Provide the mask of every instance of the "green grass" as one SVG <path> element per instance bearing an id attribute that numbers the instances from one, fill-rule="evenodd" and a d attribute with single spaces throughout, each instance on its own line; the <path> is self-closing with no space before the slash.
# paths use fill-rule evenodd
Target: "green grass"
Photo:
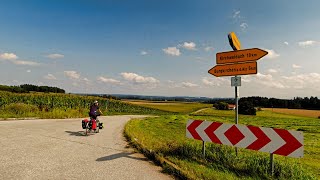
<path id="1" fill-rule="evenodd" d="M 234 111 L 221 111 L 212 109 L 208 109 L 198 113 L 194 113 L 190 115 L 167 115 L 156 117 L 148 118 L 148 120 L 133 120 L 128 123 L 125 128 L 125 132 L 129 140 L 133 144 L 146 152 L 153 154 L 151 157 L 159 157 L 157 159 L 163 158 L 174 164 L 178 170 L 168 170 L 172 173 L 178 174 L 182 177 L 193 179 L 270 179 L 274 178 L 281 179 L 313 179 L 320 178 L 320 123 L 318 119 L 312 118 L 306 118 L 288 115 L 274 113 L 267 111 L 258 111 L 256 116 L 249 116 L 239 115 L 239 121 L 240 124 L 298 130 L 304 131 L 304 140 L 305 154 L 303 158 L 299 159 L 286 157 L 275 155 L 275 173 L 273 178 L 268 174 L 269 166 L 269 154 L 261 152 L 243 149 L 239 149 L 239 153 L 237 157 L 233 148 L 228 146 L 218 145 L 211 143 L 206 143 L 206 158 L 202 157 L 201 151 L 202 145 L 201 141 L 185 138 L 186 123 L 188 119 L 198 119 L 222 122 L 234 123 Z"/>

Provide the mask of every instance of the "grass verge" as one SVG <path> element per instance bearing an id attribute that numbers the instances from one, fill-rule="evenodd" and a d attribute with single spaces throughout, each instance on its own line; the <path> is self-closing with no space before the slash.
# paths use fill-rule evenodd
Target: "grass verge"
<path id="1" fill-rule="evenodd" d="M 289 158 L 281 156 L 275 155 L 275 172 L 273 178 L 268 174 L 269 166 L 269 154 L 251 150 L 239 149 L 238 157 L 235 155 L 234 148 L 227 146 L 223 146 L 210 143 L 206 143 L 206 157 L 204 158 L 201 153 L 202 143 L 201 141 L 192 140 L 185 137 L 185 127 L 187 118 L 213 120 L 221 122 L 233 122 L 233 111 L 219 111 L 215 110 L 211 112 L 205 111 L 193 116 L 183 115 L 166 115 L 158 117 L 151 117 L 144 120 L 132 120 L 125 126 L 125 134 L 130 143 L 141 152 L 154 161 L 164 167 L 164 171 L 175 175 L 180 178 L 195 179 L 291 179 L 314 179 L 319 178 L 319 167 L 318 169 L 319 159 L 317 157 L 319 150 L 318 141 L 313 147 L 313 151 L 310 145 L 314 140 L 312 136 L 308 136 L 309 133 L 319 135 L 318 132 L 312 133 L 317 129 L 317 125 L 310 129 L 306 129 L 305 144 L 305 157 L 301 159 Z M 288 129 L 299 129 L 299 125 L 297 121 L 304 121 L 307 119 L 300 119 L 296 117 L 292 120 L 294 116 L 280 115 L 275 119 L 274 114 L 271 115 L 266 112 L 259 112 L 257 116 L 240 116 L 242 124 L 251 123 L 255 120 L 255 125 L 270 127 L 271 121 L 281 128 L 285 128 L 289 125 L 294 125 L 294 127 Z M 209 114 L 216 114 L 210 118 Z M 316 122 L 310 122 L 311 124 Z"/>

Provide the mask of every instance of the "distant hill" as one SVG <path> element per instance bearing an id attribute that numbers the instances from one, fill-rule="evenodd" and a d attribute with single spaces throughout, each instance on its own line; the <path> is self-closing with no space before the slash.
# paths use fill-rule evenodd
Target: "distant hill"
<path id="1" fill-rule="evenodd" d="M 253 97 L 244 97 L 240 98 L 239 103 L 240 104 L 247 101 L 251 102 L 255 107 L 278 108 L 304 109 L 320 109 L 320 100 L 316 97 L 311 96 L 310 98 L 306 97 L 302 98 L 303 97 L 296 97 L 293 99 L 280 99 L 255 96 Z M 81 94 L 84 95 L 88 95 L 93 96 L 104 97 L 110 99 L 114 99 L 121 100 L 119 99 L 138 100 L 161 101 L 170 101 L 193 102 L 198 102 L 212 104 L 216 104 L 220 102 L 225 102 L 229 104 L 234 104 L 235 102 L 234 98 L 216 98 L 200 97 L 178 96 L 153 96 L 139 95 L 117 94 Z"/>
<path id="2" fill-rule="evenodd" d="M 159 101 L 172 101 L 191 102 L 201 102 L 208 103 L 220 101 L 232 101 L 235 99 L 231 98 L 216 98 L 200 97 L 180 96 L 156 96 L 138 95 L 118 94 L 80 94 L 83 95 L 87 95 L 94 96 L 105 97 L 109 99 L 119 99 L 117 100 L 123 99 L 140 100 Z"/>

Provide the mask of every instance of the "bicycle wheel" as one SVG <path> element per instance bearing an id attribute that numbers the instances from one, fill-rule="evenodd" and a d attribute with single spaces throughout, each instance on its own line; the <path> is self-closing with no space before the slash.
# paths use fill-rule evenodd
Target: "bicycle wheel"
<path id="1" fill-rule="evenodd" d="M 89 129 L 88 124 L 87 122 L 85 130 L 85 136 L 88 136 Z"/>
<path id="2" fill-rule="evenodd" d="M 98 127 L 100 127 L 100 123 L 99 120 L 96 120 L 96 128 L 95 132 L 98 133 L 99 133 L 100 128 Z"/>

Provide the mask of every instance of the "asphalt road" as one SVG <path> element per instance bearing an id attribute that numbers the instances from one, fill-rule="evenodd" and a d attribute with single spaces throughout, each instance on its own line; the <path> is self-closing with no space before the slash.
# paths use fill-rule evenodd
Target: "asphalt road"
<path id="1" fill-rule="evenodd" d="M 127 144 L 122 134 L 125 123 L 133 117 L 142 117 L 140 116 L 110 116 L 106 117 L 100 117 L 100 121 L 104 123 L 105 127 L 98 133 L 93 133 L 85 137 L 81 125 L 81 119 L 41 120 L 30 120 L 0 121 L 0 179 L 63 179 L 146 179 L 150 180 L 161 179 L 172 179 L 172 177 L 161 173 L 161 168 L 154 165 L 142 155 L 134 152 L 132 148 L 126 148 Z"/>

